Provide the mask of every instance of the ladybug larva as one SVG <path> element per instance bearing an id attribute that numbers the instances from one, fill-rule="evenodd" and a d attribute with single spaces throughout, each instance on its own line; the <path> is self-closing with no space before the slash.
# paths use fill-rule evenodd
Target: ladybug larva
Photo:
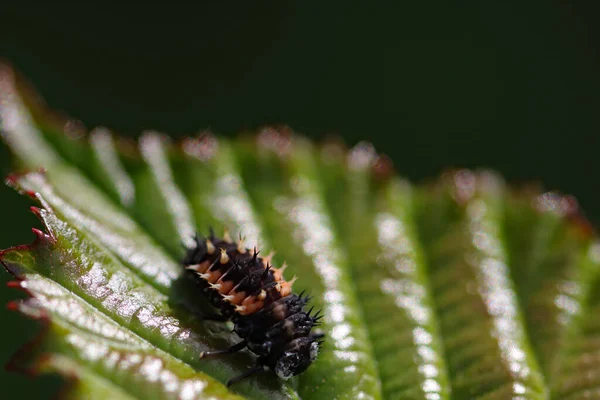
<path id="1" fill-rule="evenodd" d="M 223 238 L 217 238 L 212 231 L 207 238 L 195 237 L 195 244 L 188 250 L 183 262 L 186 270 L 193 274 L 209 300 L 222 313 L 211 318 L 221 320 L 231 320 L 234 325 L 234 331 L 242 338 L 240 342 L 226 349 L 202 353 L 200 357 L 210 357 L 240 351 L 246 347 L 258 356 L 256 366 L 226 382 L 228 386 L 264 369 L 272 369 L 281 379 L 288 379 L 305 371 L 316 358 L 322 341 L 323 333 L 312 330 L 320 322 L 320 312 L 311 315 L 313 309 L 303 311 L 310 298 L 302 293 L 297 295 L 292 292 L 292 285 L 296 278 L 288 282 L 283 276 L 286 265 L 278 269 L 273 268 L 271 264 L 272 255 L 262 258 L 256 248 L 252 250 L 245 248 L 241 237 L 236 244 L 226 231 Z"/>

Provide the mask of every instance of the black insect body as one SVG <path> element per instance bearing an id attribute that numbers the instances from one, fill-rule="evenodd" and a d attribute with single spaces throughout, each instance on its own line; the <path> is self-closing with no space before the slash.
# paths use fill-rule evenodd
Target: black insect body
<path id="1" fill-rule="evenodd" d="M 264 369 L 272 369 L 280 378 L 287 379 L 301 373 L 315 360 L 324 335 L 310 330 L 319 323 L 319 312 L 311 316 L 312 308 L 307 312 L 303 310 L 309 299 L 307 296 L 293 294 L 291 289 L 294 279 L 288 283 L 283 277 L 285 265 L 277 270 L 270 265 L 271 255 L 262 259 L 256 249 L 252 251 L 244 247 L 241 239 L 235 244 L 226 232 L 223 239 L 215 238 L 213 233 L 206 239 L 196 237 L 195 246 L 189 249 L 183 262 L 187 271 L 193 273 L 204 292 L 213 305 L 221 310 L 221 314 L 214 319 L 231 320 L 234 324 L 234 331 L 244 340 L 228 349 L 203 353 L 200 357 L 206 357 L 235 352 L 247 347 L 258 356 L 257 364 L 253 368 L 242 374 L 229 380 L 228 386 Z"/>

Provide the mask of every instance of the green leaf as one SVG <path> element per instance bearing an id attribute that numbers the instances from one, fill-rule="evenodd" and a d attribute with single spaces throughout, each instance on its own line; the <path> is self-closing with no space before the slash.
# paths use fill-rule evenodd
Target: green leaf
<path id="1" fill-rule="evenodd" d="M 45 324 L 44 334 L 12 363 L 36 372 L 55 371 L 73 380 L 65 392 L 73 398 L 430 399 L 473 398 L 572 399 L 597 397 L 600 385 L 600 324 L 595 316 L 600 310 L 600 245 L 570 196 L 507 188 L 499 176 L 489 172 L 451 171 L 432 184 L 416 187 L 394 175 L 389 161 L 364 142 L 350 150 L 334 142 L 317 145 L 284 129 L 269 129 L 232 141 L 206 134 L 174 143 L 161 133 L 145 132 L 137 142 L 115 137 L 104 127 L 87 134 L 80 125 L 51 113 L 7 66 L 0 67 L 0 110 L 2 137 L 12 153 L 17 170 L 33 171 L 8 178 L 9 185 L 34 198 L 40 208 L 33 208 L 45 227 L 31 246 L 17 246 L 0 253 L 0 260 L 30 297 L 9 306 Z M 210 226 L 243 234 L 249 247 L 258 246 L 265 255 L 275 249 L 274 265 L 290 264 L 286 274 L 299 276 L 295 290 L 308 290 L 324 314 L 325 345 L 316 362 L 303 374 L 285 383 L 269 371 L 227 389 L 222 383 L 251 366 L 254 355 L 246 352 L 217 359 L 199 359 L 200 351 L 223 348 L 239 340 L 227 324 L 201 320 L 197 315 L 210 306 L 183 274 L 180 260 L 194 232 L 206 232 Z"/>

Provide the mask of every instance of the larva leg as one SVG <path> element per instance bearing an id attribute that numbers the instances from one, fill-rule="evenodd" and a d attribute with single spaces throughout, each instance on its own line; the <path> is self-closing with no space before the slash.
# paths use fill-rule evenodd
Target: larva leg
<path id="1" fill-rule="evenodd" d="M 234 353 L 239 351 L 246 347 L 247 343 L 246 340 L 244 340 L 226 349 L 200 353 L 200 358 L 214 357 L 215 356 Z"/>

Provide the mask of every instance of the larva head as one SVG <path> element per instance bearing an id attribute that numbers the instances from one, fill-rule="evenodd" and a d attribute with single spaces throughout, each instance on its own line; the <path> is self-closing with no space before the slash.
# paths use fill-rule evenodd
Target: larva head
<path id="1" fill-rule="evenodd" d="M 287 346 L 276 362 L 274 370 L 279 377 L 286 380 L 305 371 L 316 358 L 319 350 L 319 342 L 309 337 L 301 337 L 291 341 Z"/>

